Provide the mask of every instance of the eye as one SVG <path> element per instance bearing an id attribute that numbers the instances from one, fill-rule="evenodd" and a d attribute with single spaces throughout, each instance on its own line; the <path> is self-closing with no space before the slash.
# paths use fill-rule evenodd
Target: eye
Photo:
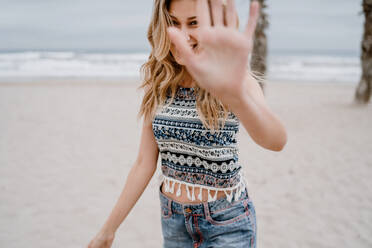
<path id="1" fill-rule="evenodd" d="M 192 21 L 188 24 L 191 25 L 197 25 L 199 23 L 195 20 L 193 21 Z"/>
<path id="2" fill-rule="evenodd" d="M 175 20 L 171 20 L 171 24 L 175 26 L 178 26 L 180 24 Z"/>

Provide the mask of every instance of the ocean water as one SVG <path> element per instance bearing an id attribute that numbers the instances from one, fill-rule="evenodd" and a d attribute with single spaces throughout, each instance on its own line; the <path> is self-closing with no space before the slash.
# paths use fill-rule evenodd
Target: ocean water
<path id="1" fill-rule="evenodd" d="M 150 21 L 152 6 L 151 1 L 145 0 L 128 1 L 118 0 L 109 0 L 105 1 L 93 0 L 39 1 L 22 0 L 12 1 L 0 0 L 0 81 L 8 80 L 21 81 L 39 78 L 116 78 L 139 77 L 139 68 L 146 61 L 150 47 L 146 38 L 147 28 Z M 364 16 L 360 13 L 362 9 L 361 0 L 267 0 L 267 11 L 270 24 L 267 31 L 269 55 L 268 60 L 268 79 L 273 81 L 314 82 L 358 82 L 361 74 L 359 56 L 360 46 L 363 30 Z M 242 29 L 248 18 L 250 0 L 235 0 Z"/>
<path id="2" fill-rule="evenodd" d="M 39 78 L 84 78 L 91 77 L 110 78 L 117 77 L 121 78 L 130 77 L 135 77 L 139 76 L 139 69 L 146 59 L 148 55 L 143 53 L 133 53 L 129 54 L 121 53 L 89 53 L 67 52 L 47 52 L 29 51 L 24 52 L 0 53 L 0 78 L 15 79 L 26 79 L 34 77 Z"/>
<path id="3" fill-rule="evenodd" d="M 269 56 L 268 71 L 268 79 L 275 81 L 312 82 L 335 82 L 356 83 L 360 80 L 361 72 L 360 57 L 353 55 L 349 55 L 341 54 L 343 55 L 325 54 L 303 54 L 301 55 L 273 55 Z"/>
<path id="4" fill-rule="evenodd" d="M 140 76 L 140 66 L 145 62 L 148 57 L 148 53 L 92 53 L 68 52 L 23 51 L 21 52 L 14 52 L 0 53 L 0 80 L 19 81 L 28 81 L 37 78 L 127 78 L 135 78 Z M 361 75 L 360 60 L 358 56 L 345 54 L 320 54 L 308 53 L 298 54 L 276 53 L 268 56 L 268 79 L 273 81 L 312 82 L 338 82 L 357 83 Z"/>

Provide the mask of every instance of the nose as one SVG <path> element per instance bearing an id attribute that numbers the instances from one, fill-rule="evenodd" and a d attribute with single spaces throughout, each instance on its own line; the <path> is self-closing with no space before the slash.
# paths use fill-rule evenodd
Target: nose
<path id="1" fill-rule="evenodd" d="M 183 27 L 182 30 L 181 30 L 186 40 L 189 42 L 196 39 L 193 29 L 187 28 L 188 27 Z"/>
<path id="2" fill-rule="evenodd" d="M 189 41 L 190 39 L 190 33 L 188 29 L 187 28 L 183 28 L 182 31 L 183 34 L 186 40 Z"/>

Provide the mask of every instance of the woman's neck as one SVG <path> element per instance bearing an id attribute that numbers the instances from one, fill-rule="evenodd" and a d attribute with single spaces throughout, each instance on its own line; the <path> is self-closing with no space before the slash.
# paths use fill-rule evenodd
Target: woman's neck
<path id="1" fill-rule="evenodd" d="M 181 84 L 180 86 L 182 87 L 189 88 L 195 87 L 195 82 L 189 73 L 186 71 L 184 79 Z"/>

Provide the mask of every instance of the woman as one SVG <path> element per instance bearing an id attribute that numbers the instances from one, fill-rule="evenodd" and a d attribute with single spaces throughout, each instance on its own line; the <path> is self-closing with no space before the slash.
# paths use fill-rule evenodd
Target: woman
<path id="1" fill-rule="evenodd" d="M 251 3 L 249 20 L 243 33 L 239 32 L 237 27 L 238 20 L 233 0 L 155 0 L 152 19 L 148 31 L 148 37 L 152 50 L 148 61 L 143 65 L 144 81 L 141 86 L 145 91 L 139 115 L 143 115 L 144 119 L 138 157 L 127 178 L 127 182 L 115 207 L 101 230 L 89 244 L 89 248 L 111 247 L 117 229 L 140 197 L 155 172 L 159 153 L 161 154 L 162 170 L 159 186 L 159 193 L 161 208 L 161 219 L 164 242 L 162 247 L 256 247 L 257 231 L 255 209 L 251 198 L 248 194 L 247 186 L 241 166 L 238 162 L 236 135 L 241 122 L 256 144 L 274 151 L 282 150 L 287 140 L 285 128 L 280 121 L 269 109 L 254 74 L 249 70 L 249 57 L 252 50 L 253 37 L 260 7 L 256 1 Z"/>

